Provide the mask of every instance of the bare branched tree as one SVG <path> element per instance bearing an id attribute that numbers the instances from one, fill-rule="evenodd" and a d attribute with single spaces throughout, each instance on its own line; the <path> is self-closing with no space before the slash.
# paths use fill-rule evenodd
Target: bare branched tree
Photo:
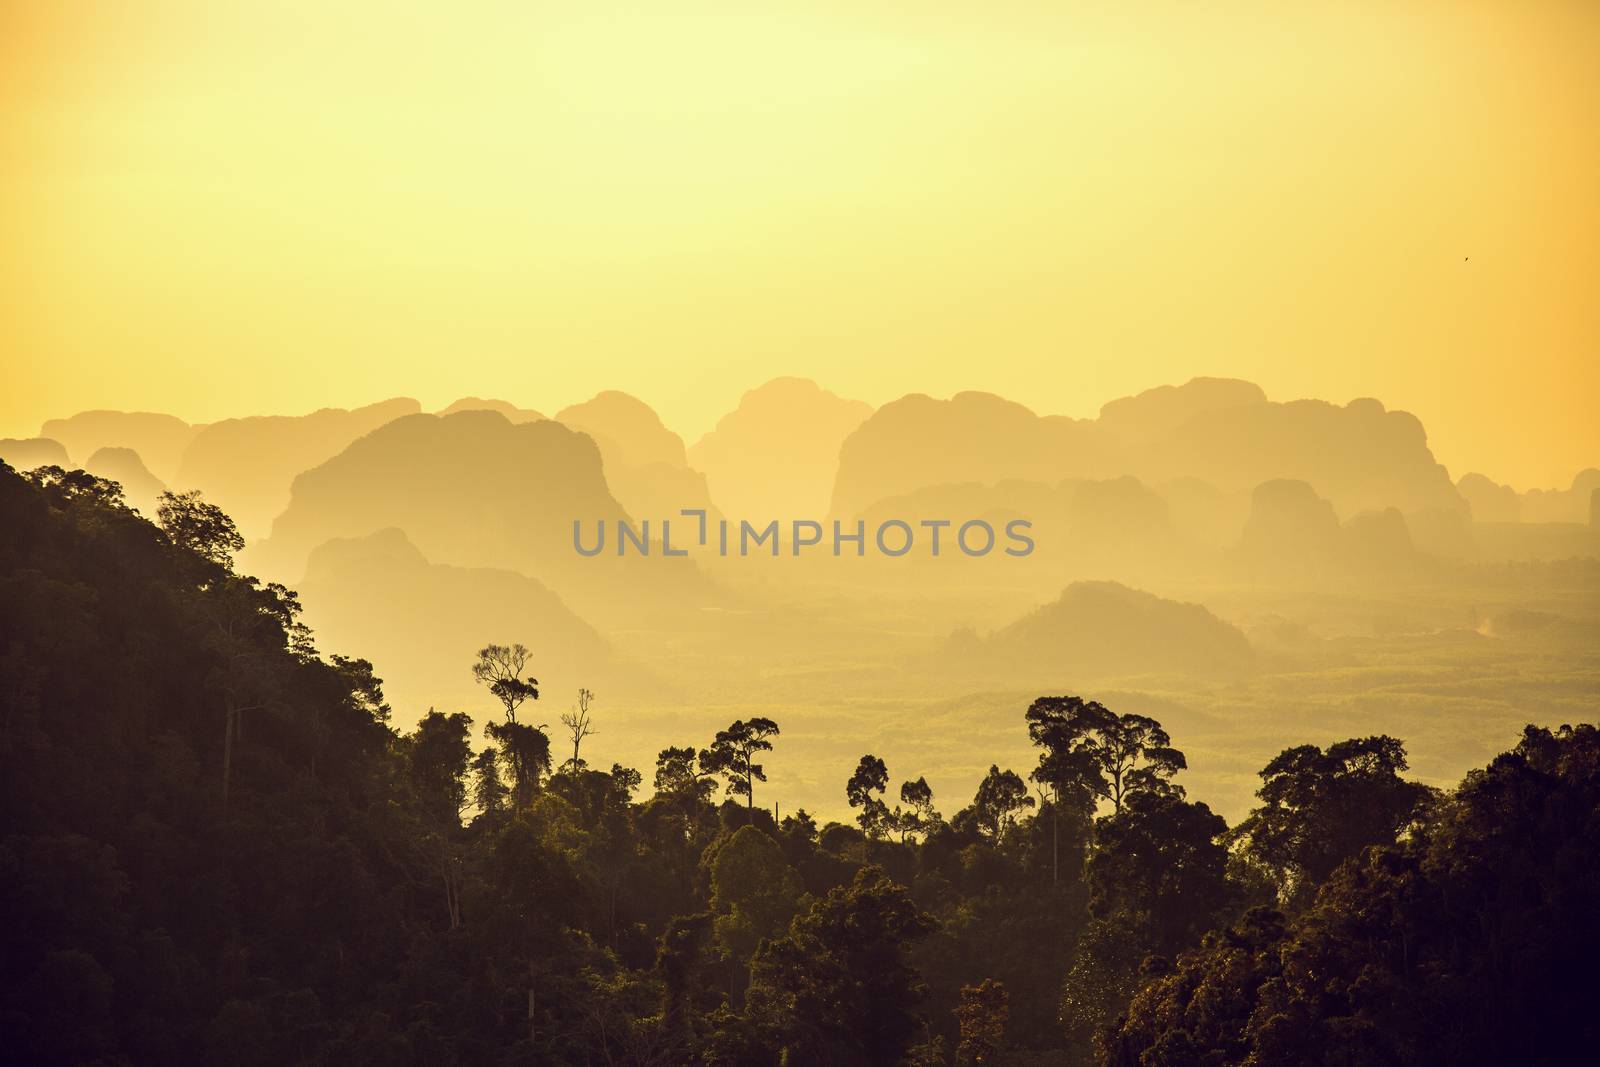
<path id="1" fill-rule="evenodd" d="M 582 740 L 596 732 L 593 728 L 589 710 L 594 694 L 585 688 L 580 688 L 578 692 L 578 702 L 573 710 L 561 716 L 561 721 L 569 730 L 573 746 L 573 754 L 568 768 L 575 772 L 583 766 L 580 756 L 580 748 Z"/>

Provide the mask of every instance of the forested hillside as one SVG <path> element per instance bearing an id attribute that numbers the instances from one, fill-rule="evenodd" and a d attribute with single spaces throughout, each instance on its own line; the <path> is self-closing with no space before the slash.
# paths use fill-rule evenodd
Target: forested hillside
<path id="1" fill-rule="evenodd" d="M 1288 749 L 1262 769 L 1258 807 L 1233 828 L 1182 787 L 1183 745 L 1154 720 L 1075 697 L 1041 696 L 1013 720 L 1038 751 L 1035 766 L 992 769 L 972 798 L 934 796 L 921 771 L 865 755 L 837 775 L 857 825 L 819 824 L 799 809 L 774 820 L 764 766 L 783 758 L 781 722 L 740 719 L 712 737 L 662 737 L 655 767 L 589 766 L 589 710 L 547 715 L 539 691 L 540 662 L 508 634 L 487 633 L 477 661 L 460 664 L 484 686 L 478 716 L 435 708 L 408 734 L 395 731 L 373 664 L 318 654 L 293 592 L 234 572 L 241 539 L 228 517 L 195 494 L 163 497 L 157 526 L 125 508 L 116 483 L 48 466 L 25 477 L 0 467 L 0 1029 L 6 1058 L 22 1063 L 840 1065 L 1568 1063 L 1594 1045 L 1600 917 L 1600 735 L 1592 725 L 1529 728 L 1514 748 L 1447 794 L 1410 782 L 1403 743 L 1383 735 Z"/>

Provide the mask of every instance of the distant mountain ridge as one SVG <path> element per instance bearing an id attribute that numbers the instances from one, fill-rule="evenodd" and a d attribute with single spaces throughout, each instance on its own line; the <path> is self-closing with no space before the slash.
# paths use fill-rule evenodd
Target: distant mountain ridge
<path id="1" fill-rule="evenodd" d="M 60 442 L 75 463 L 80 464 L 99 449 L 106 447 L 125 447 L 137 452 L 151 473 L 164 481 L 170 481 L 176 477 L 184 450 L 202 427 L 190 424 L 172 415 L 159 413 L 94 410 L 79 413 L 68 418 L 47 420 L 41 427 L 40 436 Z"/>
<path id="2" fill-rule="evenodd" d="M 1519 493 L 1510 486 L 1498 484 L 1480 473 L 1468 473 L 1458 481 L 1458 489 L 1468 502 L 1474 518 L 1482 522 L 1567 523 L 1588 523 L 1592 515 L 1596 493 L 1600 491 L 1600 469 L 1588 468 L 1578 473 L 1567 489 L 1534 489 Z"/>
<path id="3" fill-rule="evenodd" d="M 606 483 L 631 517 L 656 521 L 676 516 L 684 508 L 716 511 L 703 474 L 689 467 L 683 439 L 664 425 L 653 408 L 627 393 L 609 390 L 557 412 L 556 421 L 593 438 L 603 458 Z"/>
<path id="4" fill-rule="evenodd" d="M 160 496 L 168 487 L 151 473 L 136 452 L 128 448 L 109 446 L 97 450 L 83 466 L 91 474 L 118 482 L 122 487 L 126 501 L 148 518 L 155 519 Z"/>
<path id="5" fill-rule="evenodd" d="M 396 398 L 354 409 L 326 408 L 301 416 L 258 416 L 218 421 L 199 429 L 185 449 L 175 483 L 184 488 L 198 488 L 233 517 L 247 536 L 263 536 L 289 501 L 291 483 L 297 475 L 328 460 L 358 438 L 398 418 L 421 411 L 419 402 L 408 398 Z"/>
<path id="6" fill-rule="evenodd" d="M 944 486 L 1136 479 L 1167 497 L 1176 527 L 1212 545 L 1235 541 L 1255 487 L 1273 480 L 1303 481 L 1332 503 L 1341 519 L 1394 507 L 1413 520 L 1469 510 L 1477 522 L 1586 524 L 1594 510 L 1600 470 L 1581 471 L 1569 489 L 1517 492 L 1474 473 L 1453 484 L 1430 450 L 1419 420 L 1368 398 L 1340 406 L 1317 400 L 1273 401 L 1253 382 L 1203 377 L 1110 400 L 1092 420 L 1037 414 L 1021 403 L 989 394 L 966 391 L 944 400 L 913 393 L 878 408 L 840 397 L 805 378 L 778 378 L 745 393 L 736 408 L 689 449 L 646 403 L 613 389 L 561 410 L 553 418 L 503 399 L 463 396 L 437 414 L 496 412 L 514 425 L 554 421 L 591 436 L 599 448 L 609 493 L 631 517 L 660 519 L 686 506 L 755 519 L 861 515 L 885 502 Z M 103 448 L 131 448 L 155 482 L 181 489 L 199 488 L 233 515 L 249 537 L 264 535 L 288 504 L 292 480 L 386 423 L 421 411 L 415 400 L 395 399 L 351 410 L 325 409 L 303 416 L 253 416 L 197 426 L 158 412 L 90 411 L 44 423 L 40 438 L 2 443 L 20 465 L 81 465 Z"/>
<path id="7" fill-rule="evenodd" d="M 883 406 L 843 442 L 832 507 L 835 515 L 855 515 L 876 501 L 933 484 L 1022 480 L 1050 483 L 1072 478 L 1100 479 L 1131 475 L 1151 484 L 1194 477 L 1223 491 L 1249 490 L 1268 480 L 1287 478 L 1309 481 L 1344 514 L 1391 506 L 1407 511 L 1465 506 L 1445 470 L 1431 455 L 1421 423 L 1409 413 L 1387 410 L 1376 400 L 1360 399 L 1342 407 L 1321 401 L 1272 402 L 1251 383 L 1201 378 L 1178 387 L 1166 386 L 1106 404 L 1097 420 L 1038 415 L 1022 405 L 985 393 L 959 393 L 945 402 L 916 394 Z"/>
<path id="8" fill-rule="evenodd" d="M 289 505 L 274 521 L 271 535 L 252 551 L 261 564 L 281 575 L 301 570 L 313 548 L 335 537 L 363 537 L 387 527 L 399 527 L 428 560 L 462 565 L 501 567 L 536 574 L 540 563 L 572 557 L 570 516 L 616 520 L 626 514 L 604 484 L 599 450 L 591 438 L 550 420 L 514 424 L 495 411 L 475 410 L 440 416 L 418 413 L 394 420 L 361 438 L 335 456 L 295 477 Z"/>
<path id="9" fill-rule="evenodd" d="M 0 458 L 19 471 L 27 471 L 42 466 L 55 465 L 69 468 L 71 459 L 65 448 L 57 441 L 49 438 L 38 437 L 25 439 L 13 438 L 0 438 Z"/>
<path id="10" fill-rule="evenodd" d="M 473 410 L 442 416 L 420 413 L 394 420 L 350 444 L 343 452 L 295 478 L 289 505 L 274 522 L 270 537 L 246 550 L 244 565 L 289 584 L 299 581 L 314 549 L 333 539 L 361 538 L 394 527 L 432 564 L 511 571 L 536 578 L 594 617 L 594 613 L 640 611 L 656 601 L 684 606 L 709 593 L 705 580 L 687 559 L 619 557 L 612 550 L 590 559 L 575 551 L 573 523 L 581 520 L 591 542 L 600 521 L 606 522 L 614 546 L 617 524 L 629 515 L 608 487 L 599 447 L 591 436 L 552 420 L 513 423 L 495 410 Z"/>
<path id="11" fill-rule="evenodd" d="M 984 641 L 973 635 L 955 638 L 950 659 L 968 657 L 989 671 L 1023 672 L 1030 677 L 1052 672 L 1062 682 L 1080 678 L 1171 673 L 1199 676 L 1234 676 L 1252 669 L 1254 652 L 1242 632 L 1201 605 L 1170 600 L 1112 581 L 1079 581 L 1067 586 L 1058 598 L 1002 628 Z"/>
<path id="12" fill-rule="evenodd" d="M 833 489 L 841 442 L 874 412 L 865 402 L 841 398 L 808 379 L 784 377 L 743 393 L 738 406 L 688 450 L 688 458 L 695 468 L 705 472 L 711 496 L 729 515 L 748 519 L 814 517 L 826 514 Z"/>

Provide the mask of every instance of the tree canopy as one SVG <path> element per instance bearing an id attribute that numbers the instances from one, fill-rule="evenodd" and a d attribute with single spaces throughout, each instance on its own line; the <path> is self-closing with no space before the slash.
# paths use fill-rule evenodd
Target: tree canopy
<path id="1" fill-rule="evenodd" d="M 1077 697 L 1041 697 L 1018 716 L 1040 757 L 1028 780 L 995 762 L 956 816 L 941 820 L 927 776 L 905 779 L 888 810 L 889 768 L 875 756 L 835 769 L 859 817 L 838 823 L 794 809 L 781 822 L 753 802 L 779 728 L 769 719 L 738 720 L 712 737 L 666 737 L 645 795 L 644 776 L 603 749 L 611 729 L 554 768 L 549 735 L 518 713 L 537 697 L 531 653 L 518 644 L 486 645 L 474 665 L 481 696 L 467 707 L 392 711 L 373 663 L 319 652 L 291 591 L 235 572 L 229 527 L 198 498 L 177 499 L 159 528 L 126 507 L 116 483 L 50 467 L 24 478 L 0 463 L 0 910 L 0 1022 L 8 1058 L 23 1063 L 730 1065 L 1174 1064 L 1576 1063 L 1595 1047 L 1592 966 L 1600 947 L 1600 733 L 1593 725 L 1527 729 L 1514 747 L 1446 792 L 1409 780 L 1404 746 L 1386 735 L 1289 747 L 1262 768 L 1258 806 L 1234 828 L 1176 783 L 1186 763 L 1161 723 Z"/>

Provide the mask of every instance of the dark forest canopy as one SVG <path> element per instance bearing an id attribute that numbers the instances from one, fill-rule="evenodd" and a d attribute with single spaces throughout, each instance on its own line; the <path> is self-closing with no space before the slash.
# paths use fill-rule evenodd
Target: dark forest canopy
<path id="1" fill-rule="evenodd" d="M 24 478 L 0 464 L 0 1021 L 7 1058 L 32 1063 L 1016 1064 L 1570 1063 L 1569 1049 L 1594 1047 L 1600 917 L 1600 737 L 1594 727 L 1529 728 L 1514 748 L 1446 794 L 1409 782 L 1402 743 L 1382 736 L 1288 749 L 1261 771 L 1260 806 L 1233 828 L 1175 781 L 1187 761 L 1159 722 L 1074 697 L 1042 697 L 1016 719 L 1039 751 L 1035 767 L 993 767 L 970 802 L 934 796 L 917 768 L 890 767 L 869 752 L 838 776 L 859 825 L 818 824 L 801 810 L 777 823 L 752 795 L 782 748 L 778 722 L 735 722 L 713 738 L 667 737 L 655 768 L 594 768 L 550 740 L 533 715 L 539 665 L 515 645 L 485 645 L 478 672 L 501 711 L 481 723 L 455 711 L 431 711 L 410 734 L 394 731 L 372 664 L 317 654 L 292 592 L 233 572 L 237 533 L 226 516 L 196 496 L 168 497 L 158 527 L 123 508 L 116 483 L 49 467 Z"/>

